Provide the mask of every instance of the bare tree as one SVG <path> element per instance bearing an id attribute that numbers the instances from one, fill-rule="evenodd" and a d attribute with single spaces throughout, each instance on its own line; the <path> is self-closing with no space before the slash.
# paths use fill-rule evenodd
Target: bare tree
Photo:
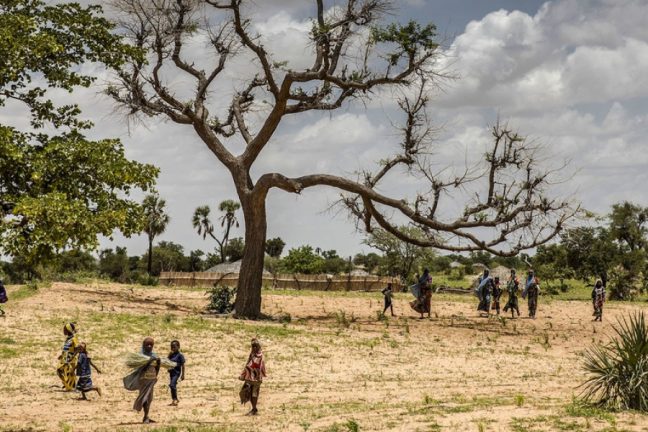
<path id="1" fill-rule="evenodd" d="M 533 150 L 523 138 L 501 124 L 493 128 L 494 144 L 486 157 L 484 170 L 471 169 L 445 180 L 432 170 L 429 127 L 425 113 L 428 100 L 426 89 L 439 80 L 435 26 L 413 23 L 383 25 L 393 9 L 390 0 L 345 0 L 327 11 L 323 0 L 313 0 L 314 15 L 311 34 L 312 66 L 299 70 L 290 69 L 266 50 L 246 14 L 248 3 L 241 0 L 114 0 L 114 5 L 121 14 L 121 29 L 144 54 L 118 70 L 119 78 L 107 92 L 133 115 L 164 116 L 177 123 L 190 126 L 230 173 L 241 204 L 245 223 L 245 252 L 240 273 L 235 309 L 238 316 L 255 318 L 261 314 L 261 283 L 266 233 L 266 196 L 273 187 L 296 195 L 308 187 L 327 186 L 342 191 L 341 201 L 368 232 L 376 226 L 417 245 L 455 251 L 486 250 L 497 255 L 511 255 L 547 242 L 575 212 L 567 203 L 545 197 L 550 172 L 539 172 Z M 400 152 L 382 161 L 376 173 L 366 172 L 354 179 L 320 172 L 293 179 L 275 171 L 252 178 L 251 169 L 270 141 L 284 117 L 311 111 L 333 111 L 354 100 L 370 98 L 383 88 L 420 89 L 399 103 L 406 116 Z M 380 187 L 394 171 L 420 176 L 430 188 L 409 201 L 403 197 L 393 198 L 380 192 Z M 236 56 L 250 60 L 257 73 L 247 78 L 241 76 L 222 118 L 216 117 L 217 105 L 228 93 L 225 71 Z M 441 203 L 450 193 L 466 197 L 466 207 L 455 217 L 446 220 L 437 214 Z M 209 35 L 210 56 L 192 59 L 185 46 L 197 35 Z M 426 239 L 413 238 L 397 228 L 403 219 L 424 230 Z M 171 73 L 181 73 L 192 82 L 190 90 L 168 80 Z M 214 65 L 209 69 L 196 65 L 206 58 L 214 58 Z M 238 155 L 231 150 L 238 141 L 245 145 Z M 265 101 L 269 108 L 260 113 L 260 101 Z M 264 115 L 261 122 L 253 124 L 253 116 Z"/>

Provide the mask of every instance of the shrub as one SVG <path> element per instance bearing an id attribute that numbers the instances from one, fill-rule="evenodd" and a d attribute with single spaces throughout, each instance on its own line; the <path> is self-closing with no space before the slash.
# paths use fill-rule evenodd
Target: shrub
<path id="1" fill-rule="evenodd" d="M 236 294 L 236 288 L 230 288 L 226 286 L 216 285 L 207 292 L 209 298 L 209 302 L 207 306 L 207 310 L 221 314 L 231 313 L 234 309 L 234 302 Z"/>
<path id="2" fill-rule="evenodd" d="M 159 282 L 158 278 L 154 276 L 151 276 L 147 274 L 142 274 L 137 277 L 137 282 L 139 285 L 148 286 L 157 286 Z"/>
<path id="3" fill-rule="evenodd" d="M 618 409 L 631 409 L 643 411 L 648 411 L 648 328 L 646 324 L 644 313 L 640 312 L 619 320 L 613 328 L 616 336 L 610 343 L 603 345 L 596 345 L 585 351 L 584 356 L 585 361 L 584 368 L 592 376 L 582 385 L 583 389 L 582 395 L 585 401 L 609 408 Z"/>

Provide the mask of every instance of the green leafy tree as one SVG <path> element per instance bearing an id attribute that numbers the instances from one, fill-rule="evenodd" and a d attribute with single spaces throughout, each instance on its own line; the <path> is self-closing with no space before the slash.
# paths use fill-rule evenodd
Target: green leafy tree
<path id="1" fill-rule="evenodd" d="M 105 249 L 99 252 L 99 273 L 108 277 L 112 280 L 123 282 L 128 281 L 130 273 L 130 263 L 126 248 L 122 247 L 117 247 L 114 251 L 111 249 Z"/>
<path id="2" fill-rule="evenodd" d="M 321 265 L 321 272 L 328 274 L 337 274 L 341 273 L 345 271 L 350 271 L 349 261 L 345 260 L 339 256 L 336 250 L 329 250 L 325 251 L 322 251 L 321 256 L 325 259 Z"/>
<path id="3" fill-rule="evenodd" d="M 220 254 L 218 253 L 212 253 L 208 252 L 204 261 L 204 269 L 207 270 L 213 267 L 222 262 L 220 258 Z"/>
<path id="4" fill-rule="evenodd" d="M 150 194 L 145 197 L 142 205 L 143 205 L 145 221 L 144 231 L 147 235 L 148 239 L 147 273 L 152 276 L 153 244 L 154 239 L 165 231 L 170 219 L 170 218 L 165 212 L 166 201 L 155 194 Z"/>
<path id="5" fill-rule="evenodd" d="M 229 262 L 234 262 L 239 260 L 243 258 L 245 250 L 245 245 L 243 237 L 238 237 L 230 240 L 224 250 L 225 256 Z"/>
<path id="6" fill-rule="evenodd" d="M 192 218 L 192 225 L 204 239 L 209 236 L 218 243 L 220 255 L 220 262 L 225 262 L 227 257 L 226 252 L 232 227 L 239 227 L 239 223 L 236 217 L 236 211 L 240 209 L 240 204 L 232 200 L 224 200 L 219 205 L 219 209 L 223 214 L 219 219 L 224 230 L 222 238 L 218 239 L 214 233 L 214 226 L 210 218 L 211 210 L 209 206 L 203 206 L 197 207 Z"/>
<path id="7" fill-rule="evenodd" d="M 560 244 L 540 246 L 533 260 L 534 265 L 540 267 L 542 273 L 562 278 L 574 276 L 589 282 L 594 278 L 600 278 L 607 286 L 609 281 L 611 298 L 620 299 L 630 299 L 646 287 L 646 260 L 648 209 L 627 202 L 613 205 L 609 215 L 599 222 L 608 222 L 607 226 L 579 227 L 566 230 L 561 234 Z"/>
<path id="8" fill-rule="evenodd" d="M 189 259 L 189 270 L 193 272 L 202 271 L 205 269 L 204 265 L 205 263 L 202 257 L 206 254 L 200 250 L 194 250 L 190 252 Z"/>
<path id="9" fill-rule="evenodd" d="M 646 288 L 648 275 L 647 259 L 648 255 L 646 248 L 648 244 L 647 234 L 648 230 L 648 209 L 628 202 L 613 205 L 609 218 L 609 234 L 619 247 L 618 265 L 612 269 L 611 280 L 611 294 L 613 298 L 624 299 L 631 299 Z"/>
<path id="10" fill-rule="evenodd" d="M 297 248 L 290 249 L 286 257 L 281 260 L 282 264 L 283 270 L 289 273 L 316 274 L 321 273 L 323 265 L 325 260 L 315 252 L 313 248 L 308 245 L 304 245 Z"/>
<path id="11" fill-rule="evenodd" d="M 557 249 L 554 254 L 556 259 L 554 266 L 558 269 L 563 266 L 567 266 L 573 270 L 575 276 L 586 281 L 592 278 L 601 278 L 606 285 L 610 269 L 619 264 L 619 249 L 608 229 L 604 227 L 578 227 L 565 231 L 561 236 L 561 245 L 565 250 L 565 256 Z"/>
<path id="12" fill-rule="evenodd" d="M 127 236 L 142 231 L 141 206 L 128 198 L 131 191 L 137 188 L 148 190 L 153 184 L 158 171 L 153 166 L 134 163 L 125 158 L 123 146 L 118 140 L 102 140 L 95 142 L 86 139 L 80 132 L 93 124 L 79 118 L 80 110 L 76 104 L 57 106 L 48 98 L 49 88 L 56 88 L 72 92 L 76 87 L 89 87 L 96 78 L 82 74 L 80 65 L 86 62 L 102 62 L 111 67 L 118 67 L 128 59 L 137 57 L 137 50 L 112 32 L 114 26 L 100 16 L 101 8 L 94 6 L 85 8 L 75 3 L 50 5 L 38 0 L 14 0 L 0 2 L 0 108 L 24 109 L 31 120 L 32 131 L 21 131 L 9 125 L 0 124 L 0 253 L 21 257 L 31 267 L 63 250 L 96 248 L 98 235 L 110 236 L 116 228 Z M 57 135 L 51 136 L 44 131 L 56 131 Z"/>
<path id="13" fill-rule="evenodd" d="M 622 248 L 631 251 L 635 251 L 641 249 L 645 249 L 647 244 L 648 218 L 648 209 L 628 202 L 613 205 L 611 214 L 609 215 L 610 225 L 609 224 L 610 235 L 620 244 Z"/>
<path id="14" fill-rule="evenodd" d="M 381 264 L 382 260 L 381 256 L 373 252 L 365 254 L 359 253 L 354 256 L 353 260 L 353 264 L 360 265 L 364 266 L 365 270 L 371 273 Z"/>
<path id="15" fill-rule="evenodd" d="M 434 24 L 401 23 L 393 16 L 394 2 L 387 0 L 346 0 L 337 4 L 336 13 L 327 13 L 324 0 L 310 1 L 313 13 L 308 66 L 302 67 L 287 66 L 279 53 L 270 53 L 248 12 L 254 9 L 254 2 L 243 0 L 190 1 L 186 0 L 113 0 L 114 6 L 122 12 L 122 29 L 134 46 L 145 51 L 148 62 L 136 59 L 118 70 L 118 78 L 107 92 L 130 113 L 165 117 L 196 134 L 215 157 L 215 163 L 230 172 L 244 218 L 246 247 L 237 288 L 236 315 L 254 318 L 261 314 L 261 291 L 267 224 L 266 202 L 273 188 L 296 195 L 308 188 L 329 187 L 343 194 L 340 202 L 368 232 L 379 228 L 416 245 L 460 252 L 483 249 L 495 254 L 512 256 L 525 249 L 534 248 L 555 236 L 574 212 L 566 202 L 545 195 L 550 178 L 543 167 L 537 167 L 533 149 L 515 132 L 498 124 L 493 130 L 493 144 L 483 159 L 482 177 L 446 175 L 429 164 L 431 130 L 426 113 L 428 91 L 443 74 L 436 62 L 439 52 Z M 264 173 L 254 164 L 279 144 L 274 135 L 286 118 L 308 118 L 309 113 L 343 110 L 349 103 L 404 86 L 413 89 L 399 102 L 403 112 L 402 139 L 396 152 L 392 151 L 374 167 L 356 178 L 318 171 L 315 164 L 304 166 L 305 176 L 291 177 L 271 168 Z M 429 182 L 417 189 L 429 191 L 412 196 L 390 196 L 384 195 L 395 172 Z M 407 218 L 427 235 L 422 238 L 409 237 L 395 225 L 392 213 Z M 229 85 L 238 54 L 254 69 L 245 74 L 238 73 L 234 90 Z M 209 52 L 193 53 L 188 43 L 203 37 L 209 38 Z M 461 208 L 457 215 L 443 215 L 435 210 L 444 207 L 447 199 L 455 200 L 452 206 Z M 465 205 L 459 204 L 453 190 L 467 190 Z M 480 226 L 493 235 L 486 239 L 474 235 Z M 220 118 L 212 107 L 228 104 Z M 182 74 L 186 79 L 172 81 L 173 71 Z"/>
<path id="16" fill-rule="evenodd" d="M 152 256 L 147 253 L 142 257 L 141 263 L 147 263 L 147 272 L 148 270 L 149 255 L 153 257 L 150 261 L 152 266 L 149 275 L 154 276 L 159 276 L 162 271 L 173 271 L 189 271 L 190 267 L 190 259 L 184 255 L 184 247 L 174 242 L 164 241 L 160 241 L 152 250 Z"/>
<path id="17" fill-rule="evenodd" d="M 470 253 L 469 258 L 472 264 L 482 264 L 489 268 L 490 268 L 493 262 L 493 257 L 490 253 L 483 251 L 475 251 Z"/>
<path id="18" fill-rule="evenodd" d="M 93 255 L 87 251 L 73 250 L 65 251 L 57 254 L 53 261 L 54 270 L 58 273 L 95 272 L 98 268 L 97 265 L 97 261 Z"/>
<path id="19" fill-rule="evenodd" d="M 265 252 L 270 256 L 278 259 L 281 255 L 285 246 L 285 242 L 279 237 L 266 240 L 265 245 Z"/>
<path id="20" fill-rule="evenodd" d="M 409 280 L 414 272 L 420 272 L 422 268 L 430 266 L 435 256 L 434 252 L 432 249 L 419 246 L 403 240 L 385 230 L 380 229 L 376 229 L 366 237 L 364 242 L 368 245 L 384 253 L 380 271 L 383 274 L 393 276 L 399 276 L 404 280 Z M 405 235 L 412 238 L 425 238 L 425 233 L 420 228 L 412 226 L 403 226 L 398 229 Z"/>

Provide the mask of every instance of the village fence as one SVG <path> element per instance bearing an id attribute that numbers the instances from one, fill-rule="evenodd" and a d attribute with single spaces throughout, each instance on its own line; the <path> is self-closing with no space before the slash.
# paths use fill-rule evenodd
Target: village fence
<path id="1" fill-rule="evenodd" d="M 301 274 L 280 275 L 264 274 L 262 280 L 263 288 L 305 290 L 338 291 L 381 291 L 389 282 L 393 284 L 394 291 L 399 291 L 403 288 L 400 279 L 391 277 L 383 277 L 372 275 L 363 276 L 347 275 L 337 275 L 333 276 L 324 274 L 311 275 Z M 160 285 L 194 287 L 210 287 L 216 284 L 232 287 L 236 287 L 238 280 L 238 273 L 188 272 L 161 272 L 159 280 Z"/>

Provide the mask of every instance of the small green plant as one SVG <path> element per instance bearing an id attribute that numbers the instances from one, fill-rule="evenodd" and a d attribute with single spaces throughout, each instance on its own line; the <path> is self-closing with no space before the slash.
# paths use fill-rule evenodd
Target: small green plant
<path id="1" fill-rule="evenodd" d="M 525 398 L 524 395 L 518 394 L 514 396 L 515 404 L 517 407 L 521 407 L 523 406 L 525 402 Z"/>
<path id="2" fill-rule="evenodd" d="M 234 303 L 236 292 L 236 288 L 230 288 L 226 286 L 216 285 L 206 293 L 209 297 L 209 302 L 207 306 L 207 310 L 221 314 L 231 313 L 234 309 Z"/>
<path id="3" fill-rule="evenodd" d="M 346 312 L 344 311 L 339 311 L 335 314 L 335 318 L 338 325 L 339 326 L 343 328 L 349 328 L 353 322 L 357 321 L 355 317 L 352 313 L 350 317 L 347 317 Z"/>
<path id="4" fill-rule="evenodd" d="M 345 425 L 348 432 L 359 432 L 360 428 L 359 429 L 359 424 L 353 419 L 351 419 L 347 421 Z"/>
<path id="5" fill-rule="evenodd" d="M 291 314 L 287 312 L 282 312 L 278 317 L 278 321 L 283 324 L 287 324 L 291 323 L 292 319 L 292 318 Z"/>
<path id="6" fill-rule="evenodd" d="M 648 411 L 648 328 L 643 312 L 638 312 L 627 318 L 621 318 L 613 328 L 616 336 L 610 343 L 602 345 L 595 345 L 584 352 L 584 369 L 589 373 L 590 378 L 582 384 L 583 390 L 581 395 L 586 402 L 590 402 L 600 406 L 616 409 L 632 409 L 640 411 Z"/>
<path id="7" fill-rule="evenodd" d="M 59 428 L 60 426 L 62 432 L 70 432 L 72 431 L 72 427 L 67 423 L 62 421 L 60 422 L 59 423 Z"/>

